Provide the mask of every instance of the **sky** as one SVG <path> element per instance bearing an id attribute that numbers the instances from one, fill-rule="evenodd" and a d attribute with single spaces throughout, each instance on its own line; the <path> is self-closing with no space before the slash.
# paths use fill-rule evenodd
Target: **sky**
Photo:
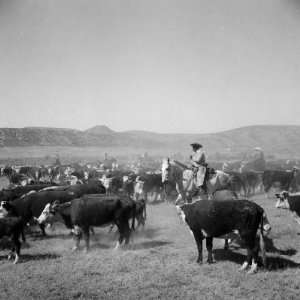
<path id="1" fill-rule="evenodd" d="M 287 124 L 300 125 L 300 0 L 181 0 L 153 0 L 149 1 L 107 0 L 0 0 L 0 127 L 43 126 L 86 129 L 98 124 L 104 124 L 117 131 L 132 130 L 145 130 L 170 133 L 209 133 L 243 126 L 267 124 Z"/>

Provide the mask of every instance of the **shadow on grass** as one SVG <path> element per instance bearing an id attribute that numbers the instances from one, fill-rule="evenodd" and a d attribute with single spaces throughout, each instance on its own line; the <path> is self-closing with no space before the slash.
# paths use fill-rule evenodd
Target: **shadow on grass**
<path id="1" fill-rule="evenodd" d="M 144 242 L 131 244 L 129 247 L 130 250 L 136 250 L 149 249 L 163 246 L 168 245 L 173 243 L 169 241 L 151 240 L 153 241 L 146 241 Z"/>
<path id="2" fill-rule="evenodd" d="M 265 237 L 265 241 L 266 251 L 272 253 L 276 253 L 281 255 L 292 256 L 296 254 L 297 252 L 297 250 L 292 248 L 283 250 L 277 248 L 274 244 L 273 240 L 267 237 Z"/>
<path id="3" fill-rule="evenodd" d="M 299 268 L 300 264 L 288 259 L 281 257 L 273 257 L 267 256 L 267 267 L 266 269 L 270 271 L 287 269 L 290 268 Z M 212 252 L 214 253 L 214 258 L 218 261 L 231 261 L 240 265 L 246 260 L 246 255 L 245 255 L 228 250 L 220 249 L 216 249 Z M 259 258 L 259 262 L 258 262 L 260 266 L 262 265 L 261 258 Z"/>
<path id="4" fill-rule="evenodd" d="M 90 248 L 89 248 L 90 250 L 99 249 L 111 249 L 109 248 L 113 249 L 111 245 L 101 243 L 97 242 L 96 243 L 94 242 L 90 242 Z M 84 249 L 85 245 L 85 243 L 82 243 L 81 248 Z"/>
<path id="5" fill-rule="evenodd" d="M 30 235 L 30 239 L 33 241 L 38 240 L 42 240 L 59 239 L 68 239 L 72 238 L 72 234 L 64 233 L 66 234 L 61 233 L 57 234 L 56 233 L 50 234 L 45 235 L 45 236 L 40 233 L 35 233 L 37 234 L 32 234 Z"/>
<path id="6" fill-rule="evenodd" d="M 289 256 L 293 256 L 293 255 L 297 254 L 297 250 L 293 248 L 285 249 L 281 249 L 277 248 L 274 244 L 273 239 L 270 238 L 266 236 L 264 238 L 266 250 L 267 252 L 272 253 Z M 234 250 L 245 249 L 245 246 L 242 240 L 239 237 L 235 239 L 233 243 L 229 246 L 231 250 Z"/>
<path id="7" fill-rule="evenodd" d="M 136 238 L 143 237 L 148 239 L 152 239 L 157 235 L 160 230 L 160 228 L 150 228 L 145 225 L 145 227 L 140 227 L 135 231 L 132 232 L 133 237 Z"/>

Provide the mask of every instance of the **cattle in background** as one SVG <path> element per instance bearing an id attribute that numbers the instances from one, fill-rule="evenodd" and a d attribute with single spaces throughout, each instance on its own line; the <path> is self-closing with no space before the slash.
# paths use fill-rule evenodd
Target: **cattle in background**
<path id="1" fill-rule="evenodd" d="M 246 190 L 247 190 L 246 197 L 249 197 L 256 194 L 256 192 L 261 192 L 263 191 L 262 174 L 263 173 L 252 171 L 245 171 L 247 172 L 243 172 L 245 180 Z"/>
<path id="2" fill-rule="evenodd" d="M 38 182 L 40 177 L 40 172 L 38 167 L 26 166 L 22 166 L 19 171 L 19 174 L 22 174 L 30 178 L 34 182 Z"/>
<path id="3" fill-rule="evenodd" d="M 296 179 L 298 170 L 297 169 L 293 169 L 292 171 L 268 170 L 264 171 L 263 175 L 262 176 L 262 180 L 264 188 L 265 193 L 267 193 L 274 184 L 279 184 L 279 187 L 283 190 L 289 191 L 289 190 L 293 183 Z"/>
<path id="4" fill-rule="evenodd" d="M 101 180 L 102 183 L 106 190 L 106 194 L 109 195 L 118 193 L 122 188 L 123 186 L 123 178 L 120 176 L 111 176 L 110 174 L 108 175 L 103 175 L 100 180 Z"/>
<path id="5" fill-rule="evenodd" d="M 183 220 L 189 227 L 192 232 L 198 248 L 198 255 L 197 262 L 201 264 L 203 259 L 202 252 L 202 241 L 206 238 L 206 246 L 208 253 L 208 264 L 213 262 L 212 250 L 213 244 L 213 237 L 219 237 L 237 230 L 247 249 L 247 258 L 240 269 L 245 271 L 251 264 L 251 267 L 248 273 L 253 273 L 257 271 L 258 252 L 259 248 L 256 239 L 256 235 L 259 228 L 261 249 L 262 251 L 263 264 L 266 265 L 266 260 L 264 242 L 264 231 L 268 232 L 271 228 L 268 222 L 264 211 L 260 206 L 253 202 L 245 200 L 232 200 L 220 201 L 203 200 L 176 206 L 179 214 Z"/>
<path id="6" fill-rule="evenodd" d="M 160 174 L 152 173 L 150 174 L 143 174 L 137 177 L 136 181 L 138 182 L 136 183 L 140 182 L 140 187 L 135 189 L 135 194 L 138 195 L 138 199 L 145 198 L 146 202 L 148 201 L 149 196 L 153 196 L 152 201 L 155 202 L 159 199 L 161 199 L 164 191 L 163 188 L 162 175 Z"/>
<path id="7" fill-rule="evenodd" d="M 242 196 L 247 198 L 255 194 L 257 190 L 261 190 L 262 184 L 262 173 L 257 172 L 253 171 L 245 171 L 241 173 L 239 172 L 228 172 L 228 173 L 231 177 L 231 186 L 232 190 L 238 193 Z"/>
<path id="8" fill-rule="evenodd" d="M 133 175 L 128 176 L 127 175 L 123 176 L 123 182 L 122 189 L 123 193 L 129 197 L 134 197 L 134 191 L 136 175 L 132 176 Z"/>
<path id="9" fill-rule="evenodd" d="M 66 191 L 74 193 L 77 198 L 78 198 L 86 194 L 102 194 L 106 193 L 106 190 L 102 183 L 98 180 L 90 180 L 86 183 L 82 184 L 78 184 L 70 186 L 66 189 Z"/>
<path id="10" fill-rule="evenodd" d="M 241 161 L 226 161 L 228 162 L 224 162 L 222 166 L 222 171 L 226 173 L 231 172 L 238 172 L 240 170 L 241 166 Z"/>
<path id="11" fill-rule="evenodd" d="M 103 195 L 86 195 L 82 197 L 72 200 L 71 202 L 60 205 L 54 205 L 48 209 L 48 215 L 45 213 L 38 218 L 38 221 L 41 225 L 47 222 L 49 214 L 59 213 L 67 224 L 66 225 L 74 228 L 73 232 L 75 236 L 76 243 L 73 250 L 78 250 L 82 234 L 85 241 L 86 250 L 89 250 L 89 231 L 90 227 L 105 226 L 110 224 L 114 224 L 118 227 L 119 237 L 116 247 L 117 248 L 121 245 L 124 240 L 128 245 L 131 232 L 129 225 L 129 219 L 133 218 L 131 228 L 134 229 L 135 213 L 136 208 L 135 206 L 135 202 L 128 199 L 122 199 L 116 195 L 111 196 Z"/>
<path id="12" fill-rule="evenodd" d="M 233 171 L 230 171 L 226 173 L 229 175 L 230 175 L 230 188 L 233 192 L 234 191 L 242 196 L 247 197 L 247 193 L 246 180 L 244 173 L 241 173 Z"/>
<path id="13" fill-rule="evenodd" d="M 285 191 L 283 191 L 283 192 L 275 194 L 276 198 L 278 199 L 276 203 L 276 208 L 280 208 L 287 209 L 291 211 L 294 217 L 294 218 L 300 226 L 300 193 L 296 194 L 291 194 Z"/>

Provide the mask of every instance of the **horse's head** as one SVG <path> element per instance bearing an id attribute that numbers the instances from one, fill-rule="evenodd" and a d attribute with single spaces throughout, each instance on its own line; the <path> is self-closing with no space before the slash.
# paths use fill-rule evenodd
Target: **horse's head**
<path id="1" fill-rule="evenodd" d="M 164 158 L 166 159 L 163 159 L 161 171 L 162 171 L 162 182 L 164 183 L 168 181 L 169 181 L 170 177 L 170 173 L 171 169 L 170 162 L 169 158 Z"/>

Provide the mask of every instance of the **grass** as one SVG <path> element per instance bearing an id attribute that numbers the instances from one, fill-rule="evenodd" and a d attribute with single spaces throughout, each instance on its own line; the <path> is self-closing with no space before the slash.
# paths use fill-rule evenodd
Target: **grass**
<path id="1" fill-rule="evenodd" d="M 200 266 L 195 262 L 197 253 L 195 242 L 188 229 L 179 219 L 172 204 L 149 205 L 147 224 L 144 230 L 141 229 L 133 235 L 133 241 L 127 249 L 113 250 L 116 240 L 116 234 L 108 232 L 108 228 L 96 228 L 96 235 L 91 237 L 91 250 L 87 253 L 80 251 L 72 253 L 71 249 L 74 243 L 67 230 L 61 225 L 56 225 L 54 232 L 48 230 L 49 238 L 42 238 L 36 233 L 31 234 L 28 239 L 29 247 L 22 247 L 22 260 L 17 266 L 6 260 L 7 250 L 0 250 L 0 280 L 1 298 L 6 299 L 300 299 L 300 293 L 300 241 L 300 228 L 287 211 L 274 209 L 274 200 L 258 196 L 254 200 L 264 207 L 272 225 L 272 231 L 267 241 L 269 266 L 267 270 L 260 270 L 256 275 L 247 275 L 237 270 L 245 258 L 246 251 L 237 244 L 233 244 L 228 252 L 223 250 L 223 240 L 214 239 L 214 248 L 215 264 L 209 265 L 205 263 Z"/>

